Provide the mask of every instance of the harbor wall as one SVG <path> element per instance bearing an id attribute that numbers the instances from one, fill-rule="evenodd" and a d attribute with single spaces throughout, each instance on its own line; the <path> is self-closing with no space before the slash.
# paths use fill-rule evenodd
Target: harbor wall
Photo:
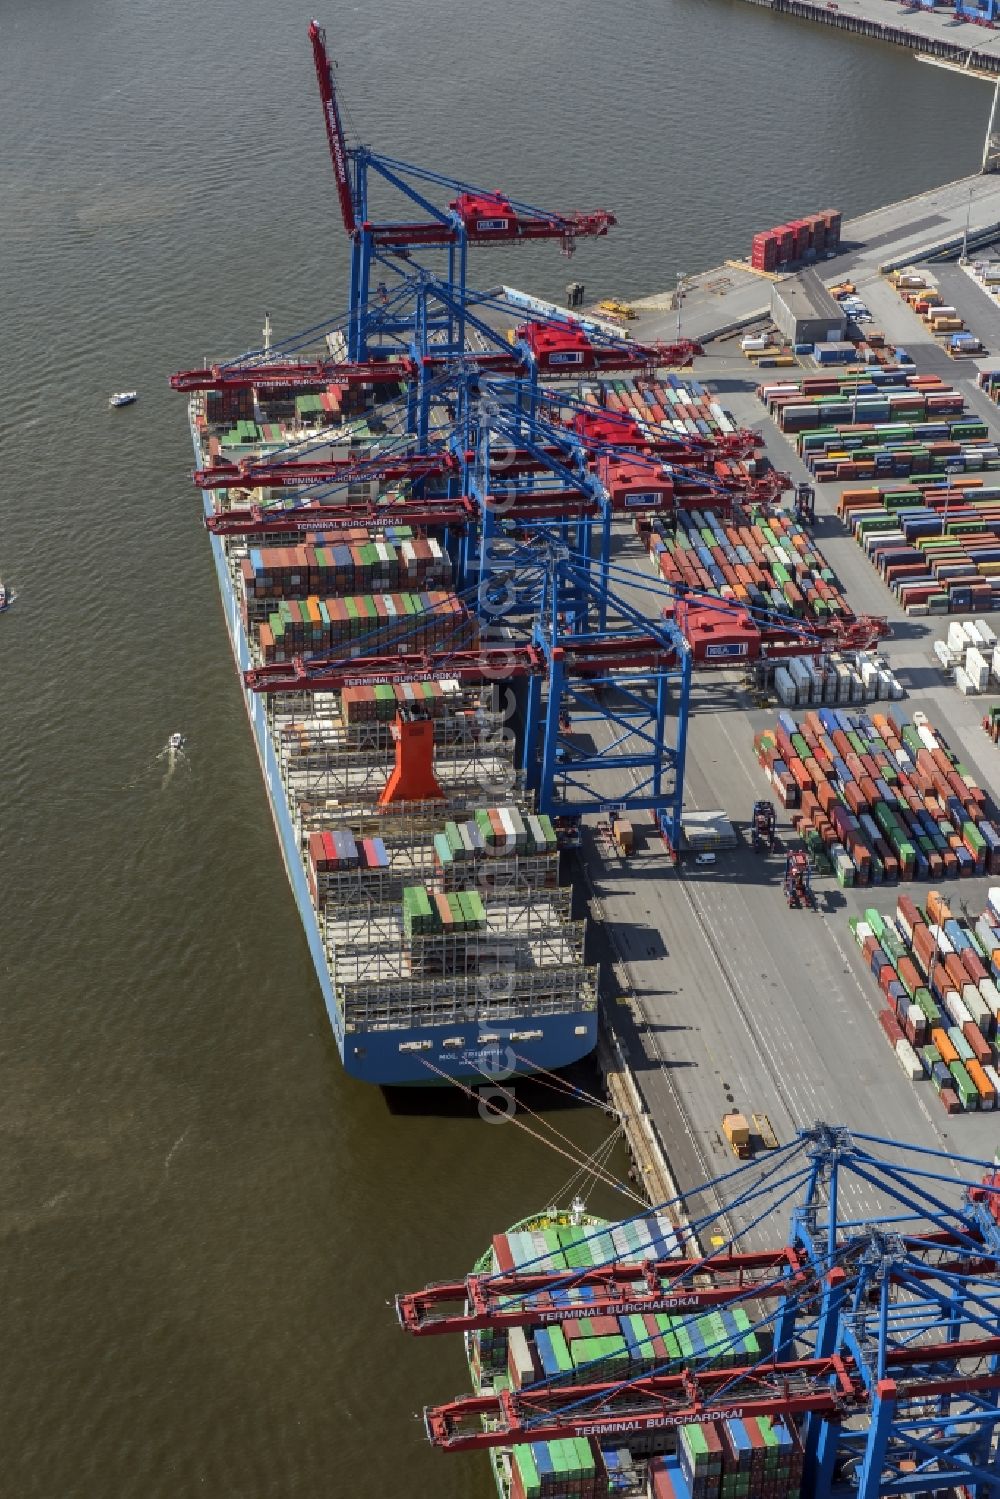
<path id="1" fill-rule="evenodd" d="M 812 0 L 746 0 L 744 2 L 779 13 L 824 24 L 904 48 L 1000 75 L 1000 50 L 974 45 L 966 34 L 961 42 L 923 33 L 899 22 L 899 13 L 893 9 L 894 20 L 882 20 L 875 15 L 847 9 L 835 4 L 816 3 Z M 925 15 L 934 17 L 934 11 L 926 11 Z"/>

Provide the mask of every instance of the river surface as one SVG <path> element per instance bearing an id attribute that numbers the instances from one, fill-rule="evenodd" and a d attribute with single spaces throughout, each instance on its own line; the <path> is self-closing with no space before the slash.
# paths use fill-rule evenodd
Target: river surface
<path id="1" fill-rule="evenodd" d="M 167 391 L 168 371 L 256 344 L 265 307 L 279 337 L 341 307 L 347 261 L 300 1 L 0 0 L 0 301 L 6 414 L 0 430 L 0 570 L 22 596 L 0 625 L 4 731 L 0 739 L 0 983 L 0 1416 L 4 1499 L 379 1499 L 390 1494 L 482 1499 L 491 1491 L 484 1459 L 432 1453 L 411 1413 L 468 1386 L 457 1344 L 405 1342 L 387 1303 L 396 1290 L 464 1272 L 494 1231 L 559 1194 L 572 1166 L 528 1133 L 424 1097 L 403 1110 L 343 1077 L 282 869 L 226 639 L 197 498 L 182 400 Z M 831 204 L 851 215 L 976 169 L 987 93 L 892 51 L 725 0 L 433 0 L 330 4 L 324 15 L 352 127 L 382 150 L 554 208 L 613 207 L 622 227 L 566 264 L 552 245 L 488 258 L 481 274 L 558 296 L 571 272 L 592 295 L 649 293 L 748 248 L 752 231 Z M 544 1117 L 589 1152 L 608 1132 L 597 1111 L 547 1111 Z M 171 730 L 188 735 L 187 758 L 172 771 L 160 754 Z M 107 393 L 135 386 L 139 405 L 109 414 Z"/>

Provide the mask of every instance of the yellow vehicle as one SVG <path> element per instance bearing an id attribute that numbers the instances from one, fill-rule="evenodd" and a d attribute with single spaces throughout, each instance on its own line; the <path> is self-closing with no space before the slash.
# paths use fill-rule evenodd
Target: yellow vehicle
<path id="1" fill-rule="evenodd" d="M 634 831 L 631 823 L 625 820 L 615 820 L 612 824 L 612 836 L 617 847 L 622 855 L 627 856 L 632 853 L 634 846 Z"/>
<path id="2" fill-rule="evenodd" d="M 750 1130 L 746 1118 L 740 1113 L 730 1113 L 723 1116 L 722 1122 L 723 1132 L 735 1156 L 739 1159 L 748 1159 L 751 1154 Z"/>
<path id="3" fill-rule="evenodd" d="M 602 301 L 599 305 L 600 311 L 628 320 L 633 319 L 636 315 L 633 307 L 629 303 L 613 298 L 609 298 Z"/>

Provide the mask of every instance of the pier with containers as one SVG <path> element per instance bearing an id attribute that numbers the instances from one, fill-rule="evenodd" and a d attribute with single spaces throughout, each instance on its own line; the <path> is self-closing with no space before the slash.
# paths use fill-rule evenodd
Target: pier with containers
<path id="1" fill-rule="evenodd" d="M 506 286 L 475 290 L 467 274 L 477 246 L 604 237 L 616 223 L 609 210 L 563 214 L 435 176 L 453 197 L 438 205 L 426 174 L 346 144 L 322 32 L 310 27 L 336 189 L 354 267 L 348 315 L 173 379 L 188 396 L 196 472 L 231 641 L 286 866 L 344 1066 L 374 1084 L 477 1083 L 496 1074 L 549 1073 L 594 1051 L 616 1058 L 635 1152 L 679 1191 L 655 1206 L 658 1241 L 571 1220 L 508 1235 L 483 1274 L 423 1293 L 400 1309 L 411 1331 L 465 1333 L 477 1392 L 426 1414 L 428 1437 L 447 1450 L 490 1449 L 502 1496 L 832 1494 L 844 1483 L 873 1499 L 887 1466 L 898 1494 L 980 1484 L 996 1464 L 997 1363 L 965 1301 L 971 1272 L 996 1296 L 994 1139 L 994 868 L 1000 851 L 997 745 L 963 680 L 983 692 L 997 527 L 990 486 L 998 427 L 991 374 L 955 336 L 992 342 L 989 263 L 977 284 L 958 266 L 916 264 L 1000 233 L 998 185 L 961 183 L 841 226 L 792 234 L 808 272 L 741 264 L 689 288 L 682 339 L 671 310 L 636 304 L 634 320 L 546 304 Z M 960 1112 L 964 1154 L 984 1169 L 949 1196 L 905 1195 Z M 972 616 L 960 664 L 934 650 L 935 614 Z M 367 195 L 380 175 L 410 196 L 412 221 L 380 220 Z M 789 1170 L 787 1199 L 802 1188 L 786 1244 L 774 1251 L 774 1177 Z M 929 1220 L 976 1261 L 920 1262 Z M 871 1156 L 871 1141 L 915 1150 L 907 1170 Z M 903 1229 L 885 1236 L 886 1203 L 904 1202 Z M 709 848 L 684 829 L 729 829 Z M 931 1398 L 949 1401 L 949 1422 L 928 1419 Z M 944 1314 L 963 1336 L 936 1338 Z"/>

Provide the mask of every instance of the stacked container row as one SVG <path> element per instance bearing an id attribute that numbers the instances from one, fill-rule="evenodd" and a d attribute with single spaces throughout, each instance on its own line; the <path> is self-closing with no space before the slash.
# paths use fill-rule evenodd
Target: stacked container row
<path id="1" fill-rule="evenodd" d="M 832 570 L 804 527 L 787 513 L 751 517 L 737 510 L 732 520 L 725 520 L 712 510 L 676 513 L 676 531 L 671 531 L 663 521 L 636 519 L 636 531 L 644 542 L 659 573 L 665 580 L 763 609 L 823 620 L 852 614 Z"/>
<path id="2" fill-rule="evenodd" d="M 418 712 L 419 716 L 432 718 L 451 717 L 461 705 L 462 695 L 460 683 L 452 678 L 445 680 L 346 687 L 340 691 L 339 698 L 342 720 L 349 725 L 392 721 L 401 712 Z"/>
<path id="3" fill-rule="evenodd" d="M 493 1237 L 491 1255 L 492 1272 L 506 1273 L 516 1269 L 536 1271 L 549 1270 L 582 1269 L 615 1261 L 634 1262 L 678 1257 L 680 1245 L 676 1228 L 667 1216 L 662 1214 L 599 1227 L 569 1223 L 515 1230 Z M 503 1388 L 529 1382 L 537 1361 L 529 1351 L 527 1336 L 522 1330 L 515 1340 L 514 1368 L 509 1368 L 509 1335 L 506 1328 L 484 1328 L 470 1340 L 470 1350 L 479 1372 Z M 591 1287 L 573 1286 L 536 1297 L 540 1312 L 558 1305 L 580 1305 L 584 1311 L 596 1294 Z"/>
<path id="4" fill-rule="evenodd" d="M 772 1422 L 767 1416 L 693 1424 L 679 1429 L 677 1456 L 653 1458 L 649 1471 L 649 1493 L 652 1499 L 749 1499 L 799 1499 L 803 1467 L 803 1449 L 796 1428 Z"/>
<path id="5" fill-rule="evenodd" d="M 1000 486 L 984 486 L 981 481 L 963 481 L 955 476 L 946 487 L 927 485 L 897 489 L 878 487 L 843 491 L 837 510 L 853 532 L 857 541 L 907 611 L 912 614 L 987 611 L 1000 607 Z"/>
<path id="6" fill-rule="evenodd" d="M 327 653 L 353 644 L 352 654 L 370 656 L 393 651 L 450 650 L 472 648 L 478 644 L 478 620 L 455 594 L 436 590 L 417 593 L 389 593 L 321 599 L 281 600 L 279 609 L 258 626 L 259 649 L 264 662 L 284 661 L 304 653 Z"/>
<path id="7" fill-rule="evenodd" d="M 558 846 L 555 832 L 549 816 L 523 815 L 515 808 L 493 808 L 477 811 L 473 819 L 462 823 L 447 821 L 442 832 L 434 836 L 435 851 L 439 863 L 444 866 L 471 858 L 481 853 L 503 854 L 516 850 L 531 854 L 551 852 Z"/>
<path id="8" fill-rule="evenodd" d="M 836 252 L 840 247 L 842 214 L 835 210 L 826 210 L 819 213 L 796 219 L 754 235 L 751 246 L 751 265 L 754 269 L 773 271 L 778 268 Z"/>
<path id="9" fill-rule="evenodd" d="M 985 620 L 963 621 L 952 620 L 945 640 L 934 640 L 934 651 L 943 668 L 953 674 L 956 685 L 963 696 L 987 690 L 991 679 L 1000 683 L 1000 647 L 993 629 Z"/>
<path id="10" fill-rule="evenodd" d="M 511 1450 L 511 1499 L 607 1499 L 609 1492 L 608 1478 L 597 1442 L 575 1437 L 552 1441 L 521 1444 Z"/>
<path id="11" fill-rule="evenodd" d="M 891 883 L 899 880 L 952 878 L 1000 872 L 1000 828 L 993 803 L 926 720 L 918 724 L 879 714 L 853 714 L 829 708 L 809 713 L 801 723 L 782 712 L 775 729 L 755 735 L 754 750 L 784 806 L 799 808 L 799 831 L 814 830 L 822 840 L 840 885 Z"/>
<path id="12" fill-rule="evenodd" d="M 390 533 L 353 532 L 331 545 L 252 548 L 241 564 L 247 597 L 262 600 L 446 586 L 452 579 L 451 559 L 437 540 L 401 536 Z"/>
<path id="13" fill-rule="evenodd" d="M 1000 1075 L 997 1071 L 997 1030 L 1000 1013 L 1000 887 L 990 890 L 986 909 L 975 925 L 955 918 L 946 900 L 936 890 L 929 893 L 925 910 L 906 896 L 900 896 L 894 914 L 883 914 L 872 908 L 850 922 L 857 944 L 886 1001 L 878 1021 L 901 1066 L 913 1082 L 928 1077 L 947 1111 L 995 1109 L 1000 1095 Z"/>

